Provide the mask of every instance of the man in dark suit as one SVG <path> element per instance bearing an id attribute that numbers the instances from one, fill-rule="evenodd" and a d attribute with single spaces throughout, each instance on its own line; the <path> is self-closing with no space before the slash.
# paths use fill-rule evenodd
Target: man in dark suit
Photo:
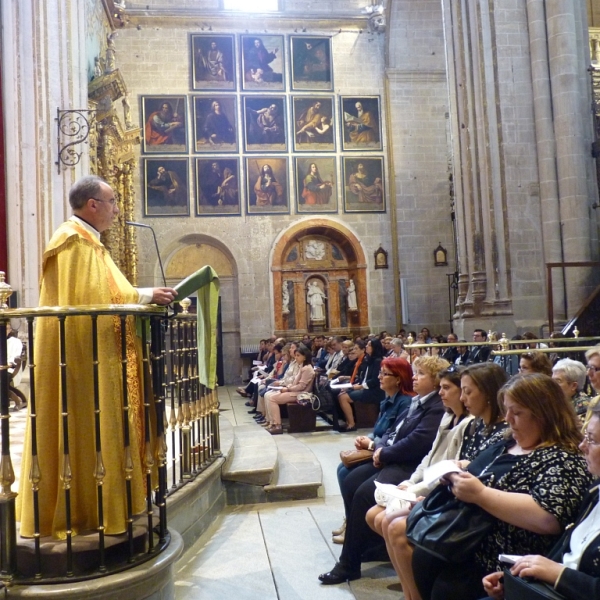
<path id="1" fill-rule="evenodd" d="M 448 347 L 444 349 L 440 356 L 452 364 L 454 363 L 459 354 L 457 349 L 454 345 L 453 347 Z M 449 333 L 446 339 L 446 343 L 454 343 L 458 342 L 458 336 L 454 333 Z"/>
<path id="2" fill-rule="evenodd" d="M 469 357 L 467 364 L 471 364 L 487 362 L 491 352 L 492 348 L 491 346 L 471 346 Z M 473 342 L 487 342 L 487 333 L 482 329 L 475 329 L 473 333 Z"/>

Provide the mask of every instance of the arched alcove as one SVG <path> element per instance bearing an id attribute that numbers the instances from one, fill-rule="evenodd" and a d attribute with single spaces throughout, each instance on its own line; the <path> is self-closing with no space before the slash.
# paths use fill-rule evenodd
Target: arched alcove
<path id="1" fill-rule="evenodd" d="M 369 331 L 366 258 L 359 240 L 351 231 L 339 223 L 325 219 L 314 219 L 297 223 L 284 232 L 276 243 L 272 257 L 273 286 L 276 333 L 289 337 L 296 337 L 305 333 L 326 332 L 330 334 L 363 334 Z M 325 314 L 324 319 L 312 319 L 307 294 L 308 283 L 316 279 L 321 282 L 319 286 L 326 295 L 323 299 Z M 347 288 L 352 278 L 355 284 L 359 310 L 349 310 L 347 304 Z"/>
<path id="2" fill-rule="evenodd" d="M 235 384 L 240 382 L 242 370 L 242 362 L 240 352 L 240 318 L 237 267 L 236 261 L 227 247 L 218 240 L 202 235 L 189 235 L 178 240 L 167 259 L 165 266 L 165 272 L 168 286 L 175 284 L 202 267 L 209 265 L 218 273 L 220 283 L 221 319 L 221 330 L 220 334 L 223 356 L 223 375 L 225 384 Z"/>

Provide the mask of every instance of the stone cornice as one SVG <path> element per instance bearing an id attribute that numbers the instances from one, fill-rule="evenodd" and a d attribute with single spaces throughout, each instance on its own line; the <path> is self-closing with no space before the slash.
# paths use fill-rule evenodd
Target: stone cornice
<path id="1" fill-rule="evenodd" d="M 396 81 L 411 81 L 434 82 L 446 82 L 447 78 L 446 70 L 440 69 L 435 69 L 411 70 L 405 69 L 387 68 L 385 71 L 386 76 L 391 80 Z"/>
<path id="2" fill-rule="evenodd" d="M 257 13 L 251 14 L 226 11 L 211 11 L 187 8 L 146 9 L 145 8 L 127 8 L 123 16 L 125 27 L 150 26 L 162 25 L 207 28 L 211 27 L 220 32 L 230 29 L 250 31 L 264 31 L 269 34 L 269 28 L 265 28 L 265 23 L 275 23 L 279 33 L 282 28 L 289 27 L 291 32 L 303 33 L 303 28 L 309 31 L 320 30 L 328 31 L 349 28 L 356 30 L 368 30 L 368 17 L 362 14 L 344 13 L 326 15 L 308 15 L 304 13 Z M 113 0 L 102 0 L 107 3 Z"/>

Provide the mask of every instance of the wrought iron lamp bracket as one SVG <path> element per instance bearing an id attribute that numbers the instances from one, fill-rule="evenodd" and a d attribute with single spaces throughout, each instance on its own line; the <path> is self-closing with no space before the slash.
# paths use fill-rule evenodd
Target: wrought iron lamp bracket
<path id="1" fill-rule="evenodd" d="M 59 175 L 61 171 L 61 165 L 68 167 L 74 167 L 80 162 L 83 151 L 80 146 L 88 141 L 92 121 L 91 117 L 95 116 L 96 110 L 80 109 L 75 109 L 65 110 L 57 109 L 57 138 L 58 158 L 56 163 Z"/>

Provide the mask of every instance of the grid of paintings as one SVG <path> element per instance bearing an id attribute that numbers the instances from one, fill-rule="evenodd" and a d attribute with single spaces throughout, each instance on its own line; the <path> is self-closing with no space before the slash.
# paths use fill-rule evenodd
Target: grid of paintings
<path id="1" fill-rule="evenodd" d="M 338 95 L 333 93 L 333 61 L 331 36 L 251 34 L 235 35 L 199 33 L 189 35 L 191 94 L 140 96 L 141 115 L 144 134 L 142 168 L 145 216 L 189 216 L 192 196 L 196 216 L 221 216 L 338 213 L 341 207 L 345 213 L 386 212 L 385 172 L 381 123 L 381 101 L 378 95 Z"/>

